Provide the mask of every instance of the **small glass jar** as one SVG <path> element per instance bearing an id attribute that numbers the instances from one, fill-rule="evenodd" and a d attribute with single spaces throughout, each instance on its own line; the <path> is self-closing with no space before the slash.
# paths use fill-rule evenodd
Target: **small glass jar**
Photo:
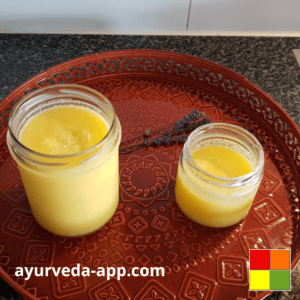
<path id="1" fill-rule="evenodd" d="M 121 127 L 112 104 L 100 93 L 92 89 L 78 85 L 63 84 L 42 88 L 29 94 L 16 104 L 11 113 L 8 126 L 7 142 L 10 153 L 17 163 L 32 212 L 38 223 L 50 232 L 64 236 L 82 236 L 95 231 L 107 223 L 117 209 L 119 197 L 119 159 L 118 150 L 121 138 Z M 90 110 L 98 115 L 107 127 L 108 132 L 101 141 L 81 152 L 65 155 L 51 155 L 39 153 L 25 147 L 20 141 L 20 134 L 25 123 L 31 118 L 48 109 L 67 105 L 78 106 Z"/>
<path id="2" fill-rule="evenodd" d="M 185 215 L 194 221 L 205 226 L 218 228 L 230 226 L 237 223 L 245 218 L 251 206 L 260 184 L 263 175 L 264 159 L 264 155 L 262 147 L 258 140 L 251 134 L 247 131 L 235 125 L 223 123 L 214 123 L 205 125 L 193 131 L 188 138 L 181 153 L 175 188 L 175 195 L 178 205 Z M 197 164 L 192 157 L 192 153 L 206 146 L 220 146 L 228 148 L 239 154 L 248 161 L 252 169 L 250 173 L 242 176 L 229 178 L 217 176 L 206 171 Z"/>

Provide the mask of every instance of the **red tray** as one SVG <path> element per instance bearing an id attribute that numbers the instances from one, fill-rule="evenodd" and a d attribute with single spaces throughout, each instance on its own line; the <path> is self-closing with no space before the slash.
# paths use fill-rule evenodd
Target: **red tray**
<path id="1" fill-rule="evenodd" d="M 22 295 L 28 299 L 50 300 L 59 298 L 66 299 L 139 299 L 186 299 L 219 300 L 230 299 L 239 300 L 263 298 L 272 292 L 259 292 L 249 291 L 248 258 L 249 249 L 292 248 L 292 269 L 300 260 L 298 230 L 299 212 L 300 152 L 299 148 L 300 132 L 295 123 L 274 100 L 244 77 L 222 66 L 196 57 L 164 51 L 131 50 L 108 52 L 86 56 L 60 64 L 37 75 L 9 94 L 0 104 L 0 207 L 0 275 Z M 186 218 L 179 209 L 174 198 L 174 188 L 179 156 L 182 146 L 177 145 L 140 150 L 120 156 L 120 200 L 117 212 L 107 225 L 98 232 L 79 238 L 67 238 L 55 236 L 42 229 L 35 221 L 31 213 L 16 165 L 9 154 L 5 140 L 8 116 L 16 101 L 31 91 L 44 86 L 59 83 L 73 83 L 85 85 L 101 92 L 113 103 L 122 125 L 123 139 L 142 133 L 146 128 L 155 128 L 175 121 L 196 108 L 203 112 L 214 122 L 225 122 L 240 125 L 256 135 L 264 147 L 266 161 L 263 180 L 250 212 L 244 221 L 237 225 L 223 229 L 213 229 L 200 226 Z M 125 266 L 128 272 L 134 266 L 141 267 L 164 266 L 166 271 L 166 277 L 125 277 L 108 281 L 95 275 L 88 277 L 32 277 L 27 281 L 14 275 L 16 267 L 72 266 L 78 264 L 94 269 L 100 266 Z"/>

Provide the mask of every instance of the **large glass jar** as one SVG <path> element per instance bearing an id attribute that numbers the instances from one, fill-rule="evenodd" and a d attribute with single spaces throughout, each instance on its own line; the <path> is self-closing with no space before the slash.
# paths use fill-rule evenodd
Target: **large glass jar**
<path id="1" fill-rule="evenodd" d="M 196 222 L 205 226 L 214 227 L 226 227 L 237 223 L 243 219 L 247 214 L 251 206 L 260 184 L 263 174 L 264 158 L 263 149 L 259 142 L 252 134 L 240 127 L 235 125 L 223 123 L 213 123 L 201 127 L 193 131 L 188 138 L 181 153 L 175 188 L 175 194 L 177 203 L 186 216 Z M 193 159 L 192 154 L 200 148 L 210 146 L 220 146 L 232 150 L 246 159 L 251 166 L 252 171 L 242 176 L 234 177 L 225 177 L 217 176 L 208 172 L 199 166 Z M 232 158 L 228 156 L 228 161 Z"/>
<path id="2" fill-rule="evenodd" d="M 11 113 L 8 126 L 7 142 L 10 153 L 17 163 L 28 199 L 34 217 L 41 226 L 53 233 L 65 236 L 80 236 L 93 232 L 107 223 L 114 213 L 117 207 L 119 198 L 119 159 L 118 150 L 121 138 L 121 127 L 112 104 L 101 94 L 94 90 L 80 85 L 55 85 L 50 87 L 42 88 L 29 94 L 16 104 Z M 40 113 L 49 109 L 68 105 L 84 108 L 96 113 L 107 126 L 107 133 L 102 140 L 85 150 L 77 153 L 64 155 L 52 155 L 40 153 L 27 148 L 20 141 L 20 134 L 26 122 Z"/>

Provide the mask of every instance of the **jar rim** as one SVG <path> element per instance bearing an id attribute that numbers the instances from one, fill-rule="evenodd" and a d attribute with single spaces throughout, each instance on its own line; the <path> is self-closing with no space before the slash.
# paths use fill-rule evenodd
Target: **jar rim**
<path id="1" fill-rule="evenodd" d="M 24 150 L 30 154 L 34 155 L 38 157 L 53 159 L 64 159 L 82 156 L 83 155 L 88 154 L 99 148 L 106 143 L 107 140 L 111 133 L 117 125 L 117 119 L 116 114 L 114 108 L 109 100 L 102 94 L 94 89 L 76 84 L 55 84 L 47 87 L 43 87 L 33 92 L 31 92 L 21 99 L 13 108 L 9 116 L 8 125 L 8 131 L 14 142 L 15 142 Z M 12 121 L 13 117 L 17 110 L 19 108 L 28 100 L 32 98 L 33 99 L 44 92 L 59 88 L 58 91 L 63 93 L 66 92 L 73 92 L 79 89 L 84 93 L 85 91 L 94 94 L 95 97 L 100 97 L 108 105 L 111 110 L 113 115 L 113 119 L 109 128 L 107 132 L 103 138 L 98 142 L 92 146 L 82 151 L 74 153 L 61 155 L 57 155 L 47 154 L 35 151 L 27 147 L 23 144 L 19 140 L 14 133 L 12 127 Z"/>
<path id="2" fill-rule="evenodd" d="M 224 187 L 231 187 L 240 186 L 241 184 L 251 180 L 251 179 L 259 174 L 264 165 L 264 153 L 262 147 L 260 143 L 255 136 L 243 128 L 232 124 L 224 123 L 210 123 L 197 128 L 190 134 L 184 146 L 184 153 L 187 157 L 192 167 L 199 172 L 202 173 L 213 180 L 219 180 L 223 182 L 217 182 L 208 180 L 202 177 L 202 180 L 206 181 L 212 184 Z M 250 172 L 244 175 L 235 177 L 224 177 L 215 175 L 201 168 L 194 160 L 191 154 L 191 142 L 195 139 L 197 134 L 202 131 L 206 129 L 212 129 L 214 128 L 227 129 L 231 131 L 237 130 L 245 136 L 248 140 L 252 139 L 255 143 L 255 145 L 258 149 L 258 162 L 255 168 Z"/>

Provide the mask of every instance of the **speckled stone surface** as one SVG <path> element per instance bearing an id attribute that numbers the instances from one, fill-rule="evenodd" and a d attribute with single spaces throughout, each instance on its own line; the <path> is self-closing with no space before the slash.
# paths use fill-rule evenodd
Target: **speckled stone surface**
<path id="1" fill-rule="evenodd" d="M 216 36 L 212 37 L 190 36 L 141 36 L 107 35 L 38 35 L 0 34 L 0 101 L 9 93 L 25 81 L 40 72 L 59 63 L 81 56 L 105 51 L 127 49 L 152 49 L 172 51 L 197 56 L 218 63 L 239 73 L 244 76 L 267 93 L 281 105 L 300 127 L 300 68 L 296 61 L 292 49 L 300 49 L 300 38 L 262 37 L 224 37 Z M 265 299 L 272 300 L 300 299 L 300 267 L 298 266 L 292 275 L 292 292 L 276 292 Z M 0 285 L 0 300 L 21 299 L 1 278 Z"/>

